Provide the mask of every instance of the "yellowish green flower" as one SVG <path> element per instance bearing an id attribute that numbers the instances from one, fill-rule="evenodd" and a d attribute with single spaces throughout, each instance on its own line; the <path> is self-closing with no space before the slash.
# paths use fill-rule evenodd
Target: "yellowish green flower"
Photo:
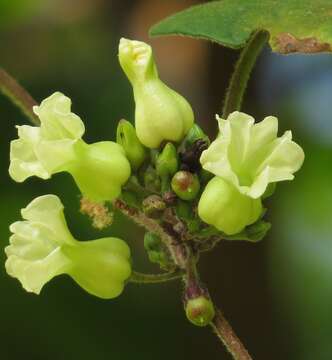
<path id="1" fill-rule="evenodd" d="M 266 191 L 269 184 L 285 180 L 292 180 L 296 171 L 300 168 L 304 160 L 304 153 L 301 147 L 292 141 L 292 135 L 290 131 L 285 132 L 281 137 L 277 137 L 278 127 L 278 121 L 276 117 L 269 116 L 259 123 L 255 123 L 255 119 L 245 113 L 234 112 L 225 120 L 217 117 L 219 125 L 219 135 L 201 155 L 200 161 L 204 169 L 216 175 L 208 184 L 204 190 L 200 199 L 198 209 L 199 215 L 202 220 L 229 235 L 239 233 L 248 225 L 252 224 L 258 220 L 262 212 L 261 198 Z"/>
<path id="2" fill-rule="evenodd" d="M 187 133 L 192 126 L 194 121 L 194 117 L 192 109 L 188 102 L 179 94 L 164 84 L 159 78 L 151 47 L 144 42 L 134 41 L 122 38 L 119 45 L 119 60 L 122 67 L 133 87 L 135 102 L 136 106 L 135 113 L 135 124 L 138 137 L 142 144 L 150 148 L 158 148 L 164 140 L 179 142 Z"/>
<path id="3" fill-rule="evenodd" d="M 286 180 L 292 180 L 295 172 L 299 170 L 304 160 L 304 153 L 302 149 L 299 145 L 292 141 L 292 135 L 291 131 L 287 131 L 280 137 L 277 136 L 278 128 L 278 118 L 271 116 L 267 117 L 261 122 L 255 124 L 254 118 L 244 113 L 238 112 L 234 112 L 225 120 L 217 116 L 219 127 L 219 134 L 215 141 L 212 142 L 208 149 L 203 152 L 200 159 L 203 168 L 207 170 L 231 184 L 242 194 L 257 199 L 262 196 L 267 188 L 268 184 Z"/>
<path id="4" fill-rule="evenodd" d="M 71 112 L 71 100 L 57 91 L 42 102 L 40 106 L 34 107 L 34 111 L 38 116 L 41 123 L 40 127 L 28 126 L 17 126 L 19 138 L 11 142 L 9 173 L 14 180 L 20 182 L 31 176 L 37 176 L 46 180 L 56 173 L 64 171 L 69 172 L 73 177 L 84 196 L 94 201 L 112 200 L 121 193 L 121 187 L 128 179 L 130 175 L 130 165 L 121 146 L 111 141 L 106 141 L 88 144 L 81 139 L 85 131 L 83 121 L 75 114 Z"/>
<path id="5" fill-rule="evenodd" d="M 131 273 L 130 258 L 130 251 L 126 243 L 120 239 L 111 237 L 90 241 L 83 242 L 75 240 L 68 229 L 63 212 L 63 205 L 56 195 L 46 195 L 34 199 L 26 208 L 21 211 L 24 221 L 18 221 L 11 225 L 10 229 L 13 234 L 10 239 L 10 245 L 5 248 L 7 259 L 5 266 L 8 274 L 18 279 L 25 290 L 39 294 L 43 286 L 54 277 L 61 274 L 68 274 L 83 288 L 89 293 L 102 298 L 113 298 L 121 294 L 124 287 L 124 283 Z"/>

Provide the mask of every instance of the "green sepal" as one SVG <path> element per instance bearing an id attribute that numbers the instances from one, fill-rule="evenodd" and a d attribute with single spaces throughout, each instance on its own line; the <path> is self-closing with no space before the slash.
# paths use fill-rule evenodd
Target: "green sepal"
<path id="1" fill-rule="evenodd" d="M 267 187 L 267 188 L 262 196 L 262 199 L 264 199 L 268 198 L 273 195 L 276 189 L 277 185 L 277 183 L 270 183 Z"/>
<path id="2" fill-rule="evenodd" d="M 133 169 L 133 170 L 137 170 L 143 163 L 147 156 L 147 150 L 140 142 L 138 138 L 134 127 L 128 120 L 123 119 L 118 122 L 116 139 L 117 143 L 122 146 L 129 161 Z"/>
<path id="3" fill-rule="evenodd" d="M 156 169 L 157 173 L 160 177 L 171 176 L 177 171 L 178 167 L 178 157 L 177 152 L 175 146 L 171 143 L 167 143 L 159 155 L 156 160 Z"/>

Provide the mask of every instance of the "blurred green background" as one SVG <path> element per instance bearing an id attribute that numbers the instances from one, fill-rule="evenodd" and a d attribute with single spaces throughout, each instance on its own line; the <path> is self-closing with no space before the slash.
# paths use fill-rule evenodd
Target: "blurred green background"
<path id="1" fill-rule="evenodd" d="M 250 82 L 243 109 L 259 119 L 272 114 L 279 117 L 281 130 L 292 129 L 296 141 L 305 148 L 306 162 L 294 181 L 278 185 L 277 191 L 268 204 L 268 217 L 274 225 L 267 239 L 258 244 L 239 242 L 224 242 L 212 253 L 204 255 L 200 264 L 200 270 L 214 297 L 256 360 L 330 360 L 332 356 L 332 130 L 331 114 L 332 94 L 332 55 L 282 57 L 271 53 L 267 47 L 260 58 Z M 131 89 L 117 62 L 117 44 L 121 36 L 148 41 L 147 31 L 152 24 L 164 17 L 197 2 L 168 0 L 115 1 L 107 0 L 0 0 L 0 35 L 1 53 L 0 64 L 19 80 L 39 102 L 57 89 L 72 98 L 74 111 L 81 116 L 86 125 L 86 141 L 96 141 L 114 138 L 117 121 L 123 117 L 132 120 L 134 107 Z M 195 328 L 186 321 L 181 304 L 181 283 L 144 286 L 129 284 L 121 297 L 111 301 L 100 300 L 85 293 L 69 277 L 60 277 L 47 285 L 40 296 L 26 293 L 17 281 L 8 277 L 4 270 L 5 255 L 1 251 L 0 358 L 4 360 L 28 359 L 39 360 L 173 359 L 230 359 L 209 328 Z M 197 121 L 213 136 L 216 126 L 213 115 L 221 108 L 221 100 L 238 53 L 206 42 L 182 38 L 152 39 L 162 79 L 192 102 Z M 20 185 L 14 183 L 7 174 L 9 142 L 17 136 L 14 125 L 28 122 L 6 98 L 0 96 L 1 137 L 0 238 L 2 248 L 8 244 L 9 224 L 21 218 L 18 211 L 36 196 L 51 193 L 59 195 L 64 203 L 70 228 L 78 239 L 92 239 L 109 233 L 98 233 L 90 227 L 89 220 L 79 213 L 79 193 L 68 175 L 60 174 L 46 182 L 33 178 Z M 142 233 L 119 215 L 110 232 L 128 240 L 133 252 L 135 268 L 142 271 L 158 270 L 148 263 L 142 244 Z"/>

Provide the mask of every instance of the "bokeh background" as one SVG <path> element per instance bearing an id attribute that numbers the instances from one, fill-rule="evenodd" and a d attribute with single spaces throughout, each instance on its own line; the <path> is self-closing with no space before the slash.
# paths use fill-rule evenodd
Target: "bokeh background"
<path id="1" fill-rule="evenodd" d="M 294 181 L 278 185 L 277 191 L 268 204 L 268 216 L 274 227 L 267 238 L 259 244 L 227 241 L 201 259 L 200 270 L 214 297 L 256 360 L 330 360 L 332 356 L 332 130 L 331 114 L 332 94 L 332 55 L 278 57 L 266 48 L 258 62 L 250 82 L 243 109 L 259 119 L 271 114 L 279 116 L 281 130 L 292 129 L 296 140 L 305 148 L 306 162 Z M 74 111 L 80 115 L 86 124 L 86 141 L 114 139 L 117 121 L 123 117 L 132 120 L 134 107 L 131 89 L 117 62 L 117 45 L 121 36 L 152 42 L 162 79 L 191 101 L 199 124 L 213 137 L 216 127 L 213 115 L 219 111 L 228 81 L 238 53 L 203 41 L 175 37 L 148 39 L 148 28 L 165 16 L 198 2 L 193 1 L 157 0 L 0 0 L 0 64 L 19 80 L 39 102 L 58 89 L 72 98 Z M 121 297 L 109 302 L 88 295 L 68 277 L 60 277 L 47 285 L 40 296 L 26 293 L 17 281 L 8 277 L 4 270 L 5 255 L 1 250 L 0 290 L 0 358 L 4 360 L 28 359 L 39 360 L 174 359 L 231 359 L 208 328 L 200 329 L 188 324 L 182 309 L 180 283 L 143 286 L 129 284 Z M 23 115 L 4 97 L 0 95 L 0 167 L 0 241 L 2 250 L 8 242 L 10 224 L 20 218 L 19 210 L 35 197 L 43 194 L 54 193 L 61 197 L 66 207 L 66 214 L 72 232 L 78 239 L 92 239 L 109 233 L 98 233 L 90 227 L 89 220 L 78 212 L 80 195 L 69 176 L 61 174 L 46 182 L 33 178 L 20 185 L 14 183 L 7 174 L 9 142 L 17 136 L 14 125 L 28 123 Z M 135 268 L 142 271 L 156 270 L 148 261 L 142 245 L 142 234 L 125 219 L 119 216 L 110 230 L 113 234 L 127 239 L 133 251 Z"/>

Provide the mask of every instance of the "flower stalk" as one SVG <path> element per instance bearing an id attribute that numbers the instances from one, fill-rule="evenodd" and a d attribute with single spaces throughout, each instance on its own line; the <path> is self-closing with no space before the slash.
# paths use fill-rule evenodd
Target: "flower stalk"
<path id="1" fill-rule="evenodd" d="M 227 118 L 229 114 L 236 110 L 240 110 L 241 108 L 243 97 L 252 71 L 256 63 L 258 57 L 269 38 L 269 33 L 263 30 L 255 31 L 242 51 L 234 69 L 226 95 L 222 111 L 223 117 Z"/>
<path id="2" fill-rule="evenodd" d="M 37 103 L 27 91 L 11 76 L 2 68 L 0 68 L 0 91 L 14 103 L 27 117 L 33 125 L 39 125 L 40 123 L 38 118 L 33 111 L 33 107 L 37 105 Z"/>

